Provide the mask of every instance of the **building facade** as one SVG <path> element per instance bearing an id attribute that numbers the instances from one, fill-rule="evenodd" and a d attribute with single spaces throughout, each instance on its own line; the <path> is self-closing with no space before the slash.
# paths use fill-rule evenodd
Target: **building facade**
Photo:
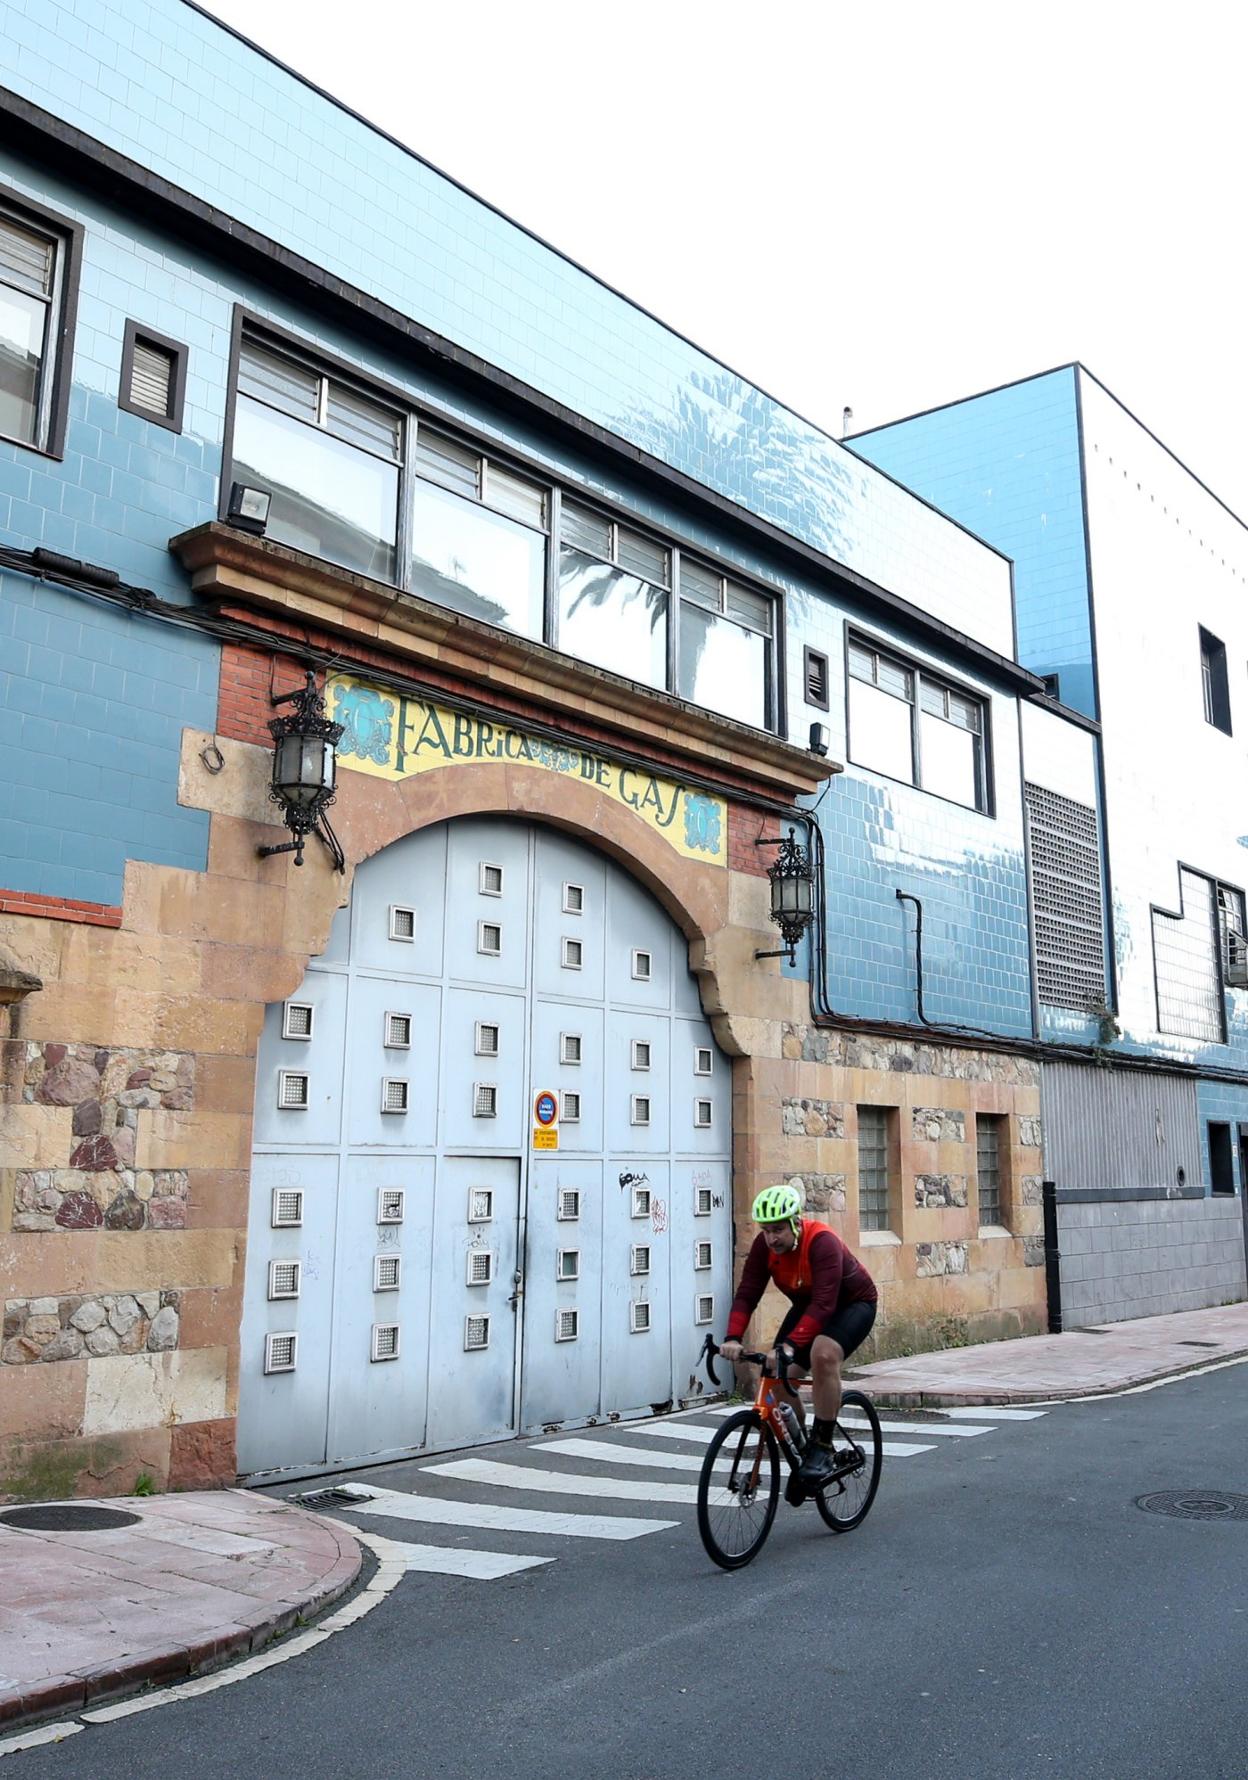
<path id="1" fill-rule="evenodd" d="M 1010 560 L 189 5 L 157 0 L 141 29 L 120 6 L 42 18 L 1 6 L 0 252 L 7 332 L 0 400 L 0 989 L 7 1026 L 0 1105 L 1 1493 L 25 1496 L 300 1474 L 664 1405 L 695 1391 L 699 1346 L 722 1325 L 757 1190 L 785 1178 L 862 1253 L 883 1288 L 876 1352 L 1043 1329 L 1041 1068 L 1032 977 L 1024 756 L 1029 724 L 1043 723 L 1078 771 L 1096 723 L 1044 700 L 1044 679 L 1017 661 Z M 332 826 L 294 859 L 271 787 L 274 721 L 310 676 L 339 735 Z M 818 915 L 791 963 L 769 918 L 769 867 L 790 828 L 814 858 Z"/>

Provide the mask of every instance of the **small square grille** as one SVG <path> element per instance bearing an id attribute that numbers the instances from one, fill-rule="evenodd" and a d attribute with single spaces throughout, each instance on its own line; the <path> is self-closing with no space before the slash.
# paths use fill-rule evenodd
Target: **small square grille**
<path id="1" fill-rule="evenodd" d="M 301 1272 L 301 1263 L 297 1260 L 275 1260 L 270 1262 L 268 1274 L 268 1299 L 272 1301 L 298 1298 L 300 1294 Z"/>
<path id="2" fill-rule="evenodd" d="M 630 1275 L 635 1276 L 649 1275 L 651 1268 L 651 1251 L 649 1246 L 643 1245 L 635 1245 L 631 1247 L 630 1260 Z"/>
<path id="3" fill-rule="evenodd" d="M 713 1265 L 713 1247 L 711 1242 L 701 1240 L 695 1243 L 695 1270 L 710 1270 Z"/>
<path id="4" fill-rule="evenodd" d="M 398 1324 L 385 1324 L 379 1323 L 372 1326 L 371 1337 L 371 1361 L 376 1362 L 395 1360 L 400 1356 L 400 1330 Z"/>
<path id="5" fill-rule="evenodd" d="M 277 1103 L 279 1108 L 285 1110 L 306 1110 L 309 1104 L 310 1090 L 310 1078 L 306 1073 L 289 1071 L 279 1071 Z"/>
<path id="6" fill-rule="evenodd" d="M 493 1118 L 497 1116 L 497 1085 L 492 1083 L 478 1083 L 473 1086 L 472 1112 L 474 1118 Z"/>
<path id="7" fill-rule="evenodd" d="M 271 1227 L 276 1228 L 289 1228 L 301 1226 L 303 1222 L 304 1202 L 303 1189 L 275 1188 L 272 1193 L 271 1212 Z"/>
<path id="8" fill-rule="evenodd" d="M 390 1225 L 402 1223 L 404 1219 L 405 1203 L 405 1189 L 383 1187 L 378 1190 L 377 1221 L 378 1225 Z"/>
<path id="9" fill-rule="evenodd" d="M 292 1040 L 310 1040 L 313 1032 L 314 1009 L 310 1004 L 290 1002 L 285 1004 L 283 1019 L 283 1037 Z"/>
<path id="10" fill-rule="evenodd" d="M 630 1332 L 648 1332 L 651 1325 L 651 1306 L 649 1302 L 635 1300 L 630 1302 Z"/>
<path id="11" fill-rule="evenodd" d="M 409 1084 L 407 1078 L 383 1078 L 381 1096 L 381 1111 L 386 1114 L 403 1114 L 408 1111 L 409 1101 Z"/>
<path id="12" fill-rule="evenodd" d="M 710 1129 L 712 1124 L 712 1101 L 708 1098 L 697 1098 L 694 1102 L 694 1126 L 698 1129 Z"/>
<path id="13" fill-rule="evenodd" d="M 714 1322 L 714 1297 L 709 1294 L 697 1294 L 695 1298 L 695 1324 L 708 1324 Z"/>
<path id="14" fill-rule="evenodd" d="M 501 896 L 503 892 L 504 873 L 501 865 L 482 862 L 479 866 L 479 893 L 488 896 Z"/>
<path id="15" fill-rule="evenodd" d="M 560 1062 L 566 1065 L 580 1065 L 582 1061 L 582 1035 L 578 1033 L 563 1033 L 560 1038 Z"/>
<path id="16" fill-rule="evenodd" d="M 413 942 L 415 931 L 415 910 L 411 907 L 399 905 L 391 905 L 389 912 L 389 937 L 392 941 L 405 942 Z"/>
<path id="17" fill-rule="evenodd" d="M 632 1069 L 636 1071 L 649 1071 L 651 1067 L 651 1045 L 649 1041 L 634 1040 L 631 1047 L 632 1055 Z"/>
<path id="18" fill-rule="evenodd" d="M 488 1188 L 474 1187 L 469 1189 L 468 1223 L 482 1223 L 491 1221 L 493 1217 L 493 1190 Z"/>
<path id="19" fill-rule="evenodd" d="M 501 924 L 483 921 L 478 923 L 477 953 L 487 956 L 501 956 Z"/>
<path id="20" fill-rule="evenodd" d="M 467 1273 L 466 1282 L 470 1287 L 487 1286 L 493 1281 L 494 1255 L 492 1251 L 475 1249 L 470 1249 L 467 1256 Z"/>
<path id="21" fill-rule="evenodd" d="M 713 1050 L 709 1047 L 695 1047 L 694 1054 L 694 1074 L 698 1076 L 710 1076 L 713 1071 Z"/>
<path id="22" fill-rule="evenodd" d="M 582 969 L 583 953 L 583 946 L 581 941 L 567 938 L 562 939 L 562 967 L 571 970 L 578 970 Z"/>
<path id="23" fill-rule="evenodd" d="M 297 1357 L 298 1335 L 294 1332 L 269 1333 L 265 1339 L 264 1371 L 266 1375 L 283 1372 L 292 1372 L 296 1369 Z"/>
<path id="24" fill-rule="evenodd" d="M 632 1218 L 648 1218 L 651 1214 L 651 1189 L 647 1187 L 634 1187 L 632 1191 Z"/>
<path id="25" fill-rule="evenodd" d="M 412 1016 L 408 1013 L 396 1012 L 387 1012 L 385 1016 L 385 1034 L 384 1041 L 386 1048 L 408 1049 L 411 1045 Z"/>
<path id="26" fill-rule="evenodd" d="M 562 1281 L 571 1281 L 579 1278 L 580 1263 L 580 1251 L 576 1249 L 558 1249 L 557 1254 L 557 1280 Z"/>
<path id="27" fill-rule="evenodd" d="M 649 1096 L 635 1095 L 630 1098 L 630 1123 L 635 1126 L 649 1126 L 651 1119 L 651 1101 Z"/>
<path id="28" fill-rule="evenodd" d="M 465 1318 L 464 1341 L 464 1351 L 476 1351 L 488 1348 L 490 1340 L 490 1317 L 486 1315 L 470 1315 Z"/>
<path id="29" fill-rule="evenodd" d="M 373 1292 L 388 1292 L 400 1289 L 401 1279 L 401 1258 L 396 1255 L 381 1254 L 374 1257 L 373 1272 Z"/>
<path id="30" fill-rule="evenodd" d="M 475 1025 L 475 1054 L 479 1056 L 495 1056 L 499 1055 L 500 1029 L 498 1024 L 478 1022 Z"/>
<path id="31" fill-rule="evenodd" d="M 574 1308 L 567 1309 L 559 1308 L 556 1313 L 556 1323 L 555 1340 L 559 1342 L 577 1340 L 579 1332 L 579 1311 Z"/>
<path id="32" fill-rule="evenodd" d="M 584 886 L 571 883 L 563 883 L 562 909 L 564 913 L 580 915 L 584 911 Z"/>
<path id="33" fill-rule="evenodd" d="M 578 1189 L 561 1189 L 558 1198 L 557 1221 L 574 1221 L 579 1219 L 581 1194 Z"/>
<path id="34" fill-rule="evenodd" d="M 650 981 L 652 974 L 652 954 L 647 950 L 633 949 L 631 973 L 633 980 L 642 981 Z"/>
<path id="35" fill-rule="evenodd" d="M 695 1216 L 703 1217 L 712 1215 L 712 1189 L 705 1187 L 697 1187 L 695 1191 Z"/>
<path id="36" fill-rule="evenodd" d="M 561 1096 L 561 1116 L 564 1123 L 579 1123 L 581 1116 L 581 1093 L 570 1091 L 564 1091 Z"/>

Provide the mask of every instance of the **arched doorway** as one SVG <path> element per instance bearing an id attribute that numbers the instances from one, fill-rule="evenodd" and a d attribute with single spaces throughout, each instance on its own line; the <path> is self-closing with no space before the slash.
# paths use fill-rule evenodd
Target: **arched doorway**
<path id="1" fill-rule="evenodd" d="M 361 865 L 326 949 L 289 1001 L 269 1008 L 259 1054 L 240 1389 L 239 1468 L 248 1475 L 307 1473 L 647 1408 L 685 1390 L 705 1331 L 723 1321 L 731 1274 L 731 1096 L 728 1066 L 702 1013 L 683 934 L 645 889 L 604 855 L 554 829 L 494 816 L 460 818 L 408 835 Z"/>

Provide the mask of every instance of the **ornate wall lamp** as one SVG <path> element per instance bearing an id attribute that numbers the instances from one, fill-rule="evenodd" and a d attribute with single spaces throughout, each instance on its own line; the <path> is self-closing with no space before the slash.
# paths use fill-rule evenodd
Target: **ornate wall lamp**
<path id="1" fill-rule="evenodd" d="M 786 957 L 790 964 L 796 964 L 796 947 L 812 922 L 814 910 L 814 874 L 807 849 L 795 840 L 795 829 L 790 826 L 787 836 L 756 840 L 755 846 L 778 846 L 779 852 L 768 872 L 770 883 L 770 918 L 780 929 L 784 945 L 776 951 L 755 951 L 755 958 Z"/>
<path id="2" fill-rule="evenodd" d="M 293 705 L 292 713 L 270 720 L 269 727 L 275 743 L 269 797 L 283 808 L 284 819 L 294 838 L 286 844 L 258 847 L 260 857 L 294 851 L 296 867 L 302 865 L 305 840 L 314 831 L 328 849 L 338 872 L 346 871 L 344 854 L 325 813 L 336 797 L 336 746 L 343 732 L 343 726 L 326 718 L 313 673 L 308 669 L 304 688 L 271 699 L 274 706 Z"/>

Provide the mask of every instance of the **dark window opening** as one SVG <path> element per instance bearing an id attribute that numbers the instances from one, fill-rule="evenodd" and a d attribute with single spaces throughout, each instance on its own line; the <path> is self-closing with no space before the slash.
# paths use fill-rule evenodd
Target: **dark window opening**
<path id="1" fill-rule="evenodd" d="M 1201 627 L 1199 631 L 1200 638 L 1203 704 L 1205 720 L 1228 735 L 1232 733 L 1226 651 L 1221 641 Z"/>
<path id="2" fill-rule="evenodd" d="M 807 647 L 804 650 L 804 666 L 803 670 L 806 702 L 814 707 L 829 710 L 829 664 L 827 655 Z"/>
<path id="3" fill-rule="evenodd" d="M 175 432 L 182 431 L 187 362 L 187 346 L 140 327 L 133 320 L 127 320 L 124 338 L 118 404 L 121 409 Z"/>
<path id="4" fill-rule="evenodd" d="M 1208 1132 L 1211 1191 L 1216 1194 L 1233 1194 L 1235 1190 L 1232 1155 L 1231 1131 L 1229 1123 L 1212 1122 L 1208 1123 Z"/>

